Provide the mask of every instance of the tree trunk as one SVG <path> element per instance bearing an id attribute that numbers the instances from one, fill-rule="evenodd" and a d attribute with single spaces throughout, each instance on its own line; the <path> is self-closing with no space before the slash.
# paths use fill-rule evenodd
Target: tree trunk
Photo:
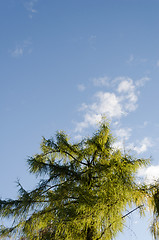
<path id="1" fill-rule="evenodd" d="M 87 231 L 87 235 L 86 240 L 93 240 L 93 234 L 94 230 L 93 232 L 93 227 L 88 227 Z"/>

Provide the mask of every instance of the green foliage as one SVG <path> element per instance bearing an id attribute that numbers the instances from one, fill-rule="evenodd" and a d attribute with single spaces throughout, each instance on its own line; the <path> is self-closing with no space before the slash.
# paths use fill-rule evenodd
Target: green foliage
<path id="1" fill-rule="evenodd" d="M 91 138 L 87 138 L 75 144 L 70 142 L 68 136 L 63 132 L 57 132 L 56 137 L 56 141 L 53 139 L 46 140 L 44 137 L 41 146 L 41 153 L 34 156 L 28 159 L 28 163 L 30 172 L 44 178 L 35 189 L 31 191 L 27 191 L 19 184 L 19 196 L 17 200 L 0 200 L 0 214 L 2 218 L 9 217 L 13 219 L 13 226 L 10 228 L 1 227 L 0 236 L 4 238 L 6 236 L 16 236 L 16 239 L 53 239 L 58 240 L 62 239 L 71 240 L 95 240 L 102 239 L 109 240 L 113 238 L 118 232 L 123 230 L 123 226 L 126 216 L 123 215 L 127 207 L 135 204 L 139 208 L 144 204 L 148 204 L 155 207 L 153 210 L 157 215 L 159 211 L 159 193 L 154 190 L 155 188 L 148 187 L 144 185 L 137 185 L 136 180 L 136 173 L 139 168 L 148 164 L 149 161 L 144 159 L 136 159 L 131 156 L 113 148 L 113 139 L 108 124 L 102 123 L 98 131 Z"/>

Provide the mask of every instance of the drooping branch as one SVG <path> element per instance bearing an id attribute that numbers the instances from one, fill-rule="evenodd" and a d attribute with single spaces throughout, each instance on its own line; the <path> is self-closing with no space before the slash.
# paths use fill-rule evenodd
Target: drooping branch
<path id="1" fill-rule="evenodd" d="M 140 208 L 144 206 L 143 204 L 139 206 L 129 212 L 121 217 L 121 219 L 123 219 L 130 215 L 130 214 L 134 212 Z M 97 238 L 96 240 L 97 240 L 101 239 L 104 234 L 105 234 L 106 230 L 110 228 L 117 220 L 115 221 L 108 226 L 108 227 L 104 229 L 100 236 L 100 237 Z"/>

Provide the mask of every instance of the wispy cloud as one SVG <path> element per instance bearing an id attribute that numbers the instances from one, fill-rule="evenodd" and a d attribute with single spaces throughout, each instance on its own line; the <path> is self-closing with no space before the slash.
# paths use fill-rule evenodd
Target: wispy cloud
<path id="1" fill-rule="evenodd" d="M 9 50 L 9 52 L 11 55 L 11 56 L 16 58 L 21 57 L 25 54 L 30 54 L 32 51 L 32 47 L 31 49 L 32 42 L 29 40 L 25 40 L 21 43 L 16 45 L 16 46 L 13 50 Z"/>
<path id="2" fill-rule="evenodd" d="M 92 81 L 94 85 L 95 86 L 99 87 L 104 86 L 109 86 L 109 78 L 106 76 L 102 76 L 104 77 L 94 78 L 93 77 Z"/>
<path id="3" fill-rule="evenodd" d="M 108 82 L 108 78 L 106 77 L 102 77 L 100 78 L 94 78 L 93 83 L 93 84 L 101 86 L 105 86 L 110 87 L 110 91 L 97 91 L 94 95 L 94 100 L 91 104 L 83 103 L 79 111 L 83 111 L 83 118 L 84 118 L 82 122 L 77 123 L 76 127 L 76 131 L 81 131 L 85 128 L 87 128 L 90 126 L 94 126 L 101 120 L 103 115 L 107 116 L 110 119 L 117 120 L 131 112 L 136 110 L 138 103 L 137 105 L 139 93 L 138 87 L 140 87 L 144 85 L 147 80 L 147 78 L 143 78 L 139 80 L 138 81 L 137 83 L 130 78 L 128 77 L 118 77 L 109 81 L 109 85 Z"/>
<path id="4" fill-rule="evenodd" d="M 150 138 L 146 137 L 139 141 L 138 139 L 135 143 L 131 143 L 129 142 L 131 135 L 132 130 L 131 128 L 127 128 L 123 129 L 122 128 L 114 131 L 116 137 L 117 135 L 117 140 L 114 142 L 113 147 L 116 149 L 120 149 L 121 151 L 125 151 L 125 150 L 129 152 L 130 151 L 136 152 L 138 154 L 142 154 L 148 151 L 149 148 L 153 146 L 153 144 Z M 126 146 L 125 143 L 125 142 L 127 142 Z"/>
<path id="5" fill-rule="evenodd" d="M 126 64 L 130 64 L 133 65 L 131 64 L 135 65 L 133 64 L 137 65 L 146 63 L 148 60 L 147 58 L 134 56 L 135 55 L 131 54 L 126 62 L 128 63 Z"/>
<path id="6" fill-rule="evenodd" d="M 130 128 L 119 128 L 121 129 L 116 129 L 115 132 L 116 137 L 117 136 L 124 141 L 129 139 L 130 138 L 132 129 Z"/>
<path id="7" fill-rule="evenodd" d="M 149 122 L 145 120 L 143 123 L 138 125 L 138 128 L 142 129 L 148 126 L 149 124 Z"/>
<path id="8" fill-rule="evenodd" d="M 152 144 L 151 140 L 147 137 L 145 137 L 139 144 L 139 146 L 135 146 L 134 149 L 138 154 L 142 153 L 147 151 L 148 148 L 152 146 Z"/>
<path id="9" fill-rule="evenodd" d="M 23 51 L 24 52 L 22 47 L 18 46 L 16 46 L 16 47 L 12 52 L 11 50 L 11 55 L 14 57 L 19 57 L 23 55 Z"/>
<path id="10" fill-rule="evenodd" d="M 95 48 L 96 42 L 96 35 L 90 35 L 88 39 L 88 42 L 90 46 L 93 50 L 96 50 L 96 46 Z"/>
<path id="11" fill-rule="evenodd" d="M 28 0 L 24 2 L 24 6 L 28 12 L 29 14 L 29 18 L 32 18 L 33 16 L 33 14 L 37 13 L 37 9 L 36 11 L 35 6 L 38 1 L 39 0 Z"/>
<path id="12" fill-rule="evenodd" d="M 129 57 L 128 61 L 126 62 L 131 63 L 134 61 L 134 55 L 132 53 Z"/>
<path id="13" fill-rule="evenodd" d="M 142 140 L 140 141 L 135 142 L 137 143 L 135 144 L 129 144 L 128 148 L 137 152 L 137 154 L 140 154 L 145 152 L 149 149 L 148 148 L 153 146 L 153 144 L 150 138 L 146 137 Z"/>
<path id="14" fill-rule="evenodd" d="M 82 92 L 85 91 L 86 88 L 84 84 L 80 84 L 76 87 L 78 87 L 78 90 Z"/>
<path id="15" fill-rule="evenodd" d="M 156 66 L 159 67 L 159 60 L 157 60 Z"/>
<path id="16" fill-rule="evenodd" d="M 142 77 L 144 78 L 140 78 L 140 79 L 136 81 L 136 85 L 137 87 L 141 87 L 144 86 L 147 81 L 150 81 L 150 78 L 148 77 Z"/>

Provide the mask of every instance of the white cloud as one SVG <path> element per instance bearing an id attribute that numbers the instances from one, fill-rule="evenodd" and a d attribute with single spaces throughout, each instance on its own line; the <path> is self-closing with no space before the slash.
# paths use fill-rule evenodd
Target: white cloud
<path id="1" fill-rule="evenodd" d="M 29 0 L 24 2 L 24 6 L 29 13 L 29 18 L 32 18 L 33 16 L 33 14 L 37 13 L 37 10 L 35 8 L 35 4 L 39 1 L 37 0 Z"/>
<path id="2" fill-rule="evenodd" d="M 93 126 L 100 122 L 102 118 L 101 114 L 89 114 L 88 112 L 85 116 L 85 122 Z"/>
<path id="3" fill-rule="evenodd" d="M 120 100 L 114 93 L 106 92 L 97 92 L 95 96 L 97 100 L 97 101 L 90 106 L 90 109 L 98 114 L 106 115 L 110 117 L 110 118 L 115 117 L 119 117 L 123 114 L 122 109 L 120 102 Z"/>
<path id="4" fill-rule="evenodd" d="M 135 55 L 131 54 L 128 59 L 127 62 L 129 64 L 141 65 L 142 63 L 142 65 L 148 61 L 148 59 L 147 58 L 134 56 Z"/>
<path id="5" fill-rule="evenodd" d="M 143 123 L 138 125 L 138 128 L 142 128 L 141 129 L 146 127 L 147 125 L 148 127 L 149 122 L 148 121 L 144 121 Z"/>
<path id="6" fill-rule="evenodd" d="M 146 58 L 141 58 L 139 59 L 140 63 L 145 63 L 149 60 Z"/>
<path id="7" fill-rule="evenodd" d="M 82 103 L 79 109 L 77 110 L 82 111 L 86 111 L 84 110 L 88 109 L 88 105 L 86 103 Z"/>
<path id="8" fill-rule="evenodd" d="M 153 145 L 151 140 L 147 137 L 145 137 L 142 141 L 138 142 L 140 141 L 137 141 L 138 146 L 134 146 L 134 144 L 130 144 L 128 147 L 129 149 L 130 147 L 130 149 L 135 151 L 139 154 L 146 152 L 148 148 L 152 146 Z"/>
<path id="9" fill-rule="evenodd" d="M 117 92 L 119 93 L 123 103 L 123 108 L 124 108 L 126 112 L 130 112 L 136 110 L 137 107 L 138 93 L 135 87 L 135 85 L 132 79 L 127 77 L 119 77 L 121 78 L 116 78 L 115 81 L 117 82 L 121 81 L 120 82 L 117 88 Z"/>
<path id="10" fill-rule="evenodd" d="M 134 56 L 135 55 L 131 54 L 127 62 L 130 63 L 134 61 Z"/>
<path id="11" fill-rule="evenodd" d="M 128 140 L 130 138 L 132 129 L 130 128 L 122 128 L 115 130 L 115 135 L 118 136 L 116 137 L 124 140 Z"/>
<path id="12" fill-rule="evenodd" d="M 32 44 L 30 40 L 25 40 L 20 44 L 16 45 L 15 49 L 9 51 L 9 53 L 10 53 L 12 57 L 17 57 L 15 58 L 20 57 L 21 57 L 25 54 L 29 54 L 33 51 L 32 50 L 31 46 Z"/>
<path id="13" fill-rule="evenodd" d="M 102 115 L 100 114 L 98 114 L 90 112 L 91 113 L 86 113 L 84 116 L 84 121 L 77 123 L 76 126 L 75 132 L 80 132 L 84 129 L 89 127 L 90 126 L 94 126 L 98 124 L 102 119 Z"/>
<path id="14" fill-rule="evenodd" d="M 113 148 L 116 149 L 123 151 L 124 149 L 124 144 L 123 140 L 119 140 L 121 141 L 117 141 L 113 143 Z"/>
<path id="15" fill-rule="evenodd" d="M 94 86 L 109 86 L 109 78 L 106 76 L 102 77 L 92 79 Z"/>
<path id="16" fill-rule="evenodd" d="M 88 39 L 88 42 L 90 46 L 93 50 L 96 50 L 95 43 L 96 45 L 96 35 L 90 35 Z"/>
<path id="17" fill-rule="evenodd" d="M 110 84 L 110 80 L 108 84 L 108 78 L 107 77 L 103 77 L 99 78 L 94 78 L 93 81 L 94 85 L 103 86 L 111 87 L 111 91 L 99 91 L 94 94 L 94 102 L 90 104 L 83 103 L 80 109 L 82 111 L 84 111 L 84 120 L 81 122 L 77 124 L 76 131 L 81 131 L 85 128 L 89 127 L 90 126 L 94 126 L 97 124 L 97 120 L 102 118 L 102 116 L 106 116 L 108 119 L 112 119 L 116 121 L 118 121 L 121 117 L 126 115 L 131 112 L 136 110 L 137 106 L 138 97 L 139 93 L 138 89 L 137 89 L 139 85 L 142 86 L 148 80 L 144 78 L 141 78 L 137 85 L 131 78 L 127 77 L 118 77 L 114 79 L 113 79 Z M 139 151 L 138 147 L 136 150 Z"/>
<path id="18" fill-rule="evenodd" d="M 125 141 L 128 141 L 131 136 L 131 133 L 132 129 L 130 128 L 122 128 L 120 129 L 114 131 L 114 132 L 117 137 L 117 141 L 114 142 L 113 147 L 122 151 L 126 150 L 127 151 L 134 151 L 138 154 L 141 154 L 147 151 L 148 149 L 149 148 L 153 146 L 152 141 L 151 142 L 150 138 L 146 137 L 142 140 L 140 141 L 136 141 L 136 144 L 132 143 L 127 143 L 125 147 Z"/>
<path id="19" fill-rule="evenodd" d="M 147 168 L 141 168 L 138 172 L 138 176 L 144 178 L 144 181 L 148 183 L 152 183 L 157 180 L 159 179 L 159 165 L 153 166 L 153 165 Z"/>
<path id="20" fill-rule="evenodd" d="M 144 127 L 146 127 L 148 125 L 148 121 L 144 121 L 143 126 Z"/>
<path id="21" fill-rule="evenodd" d="M 134 149 L 137 153 L 141 153 L 146 152 L 148 148 L 152 146 L 151 140 L 147 137 L 145 137 L 141 142 L 139 145 L 139 146 L 134 147 Z"/>
<path id="22" fill-rule="evenodd" d="M 117 149 L 121 149 L 119 150 L 124 151 L 125 149 L 125 141 L 126 141 L 130 138 L 132 129 L 130 128 L 119 128 L 121 129 L 116 129 L 114 132 L 114 133 L 117 138 L 117 139 L 113 144 L 113 148 Z"/>
<path id="23" fill-rule="evenodd" d="M 78 123 L 77 124 L 76 131 L 81 131 L 85 128 L 89 127 L 90 126 L 96 126 L 96 124 L 103 118 L 101 117 L 105 115 L 109 118 L 120 118 L 123 113 L 121 103 L 120 105 L 120 100 L 114 93 L 104 92 L 97 92 L 94 97 L 96 101 L 89 105 L 85 104 L 82 104 L 82 108 L 79 110 L 85 110 L 84 119 L 82 122 Z"/>
<path id="24" fill-rule="evenodd" d="M 144 77 L 142 78 L 137 81 L 136 80 L 136 85 L 137 87 L 141 87 L 145 85 L 146 82 L 150 80 L 150 78 L 148 77 Z"/>
<path id="25" fill-rule="evenodd" d="M 16 47 L 12 52 L 11 50 L 11 55 L 14 57 L 18 57 L 22 56 L 24 51 L 22 47 L 18 46 L 20 47 L 16 46 Z"/>
<path id="26" fill-rule="evenodd" d="M 81 141 L 83 137 L 82 135 L 78 134 L 79 135 L 75 135 L 74 138 L 76 141 Z"/>
<path id="27" fill-rule="evenodd" d="M 87 88 L 83 85 L 85 84 L 80 84 L 77 86 L 79 91 L 81 91 L 81 92 L 85 90 Z"/>
<path id="28" fill-rule="evenodd" d="M 81 131 L 89 126 L 88 122 L 87 122 L 85 117 L 84 116 L 84 121 L 76 123 L 76 124 L 75 132 L 81 132 Z"/>
<path id="29" fill-rule="evenodd" d="M 123 78 L 125 77 L 121 78 L 121 81 L 118 86 L 117 90 L 119 93 L 123 93 L 121 92 L 125 93 L 129 92 L 133 92 L 135 87 L 133 83 L 132 79 L 128 78 Z"/>

